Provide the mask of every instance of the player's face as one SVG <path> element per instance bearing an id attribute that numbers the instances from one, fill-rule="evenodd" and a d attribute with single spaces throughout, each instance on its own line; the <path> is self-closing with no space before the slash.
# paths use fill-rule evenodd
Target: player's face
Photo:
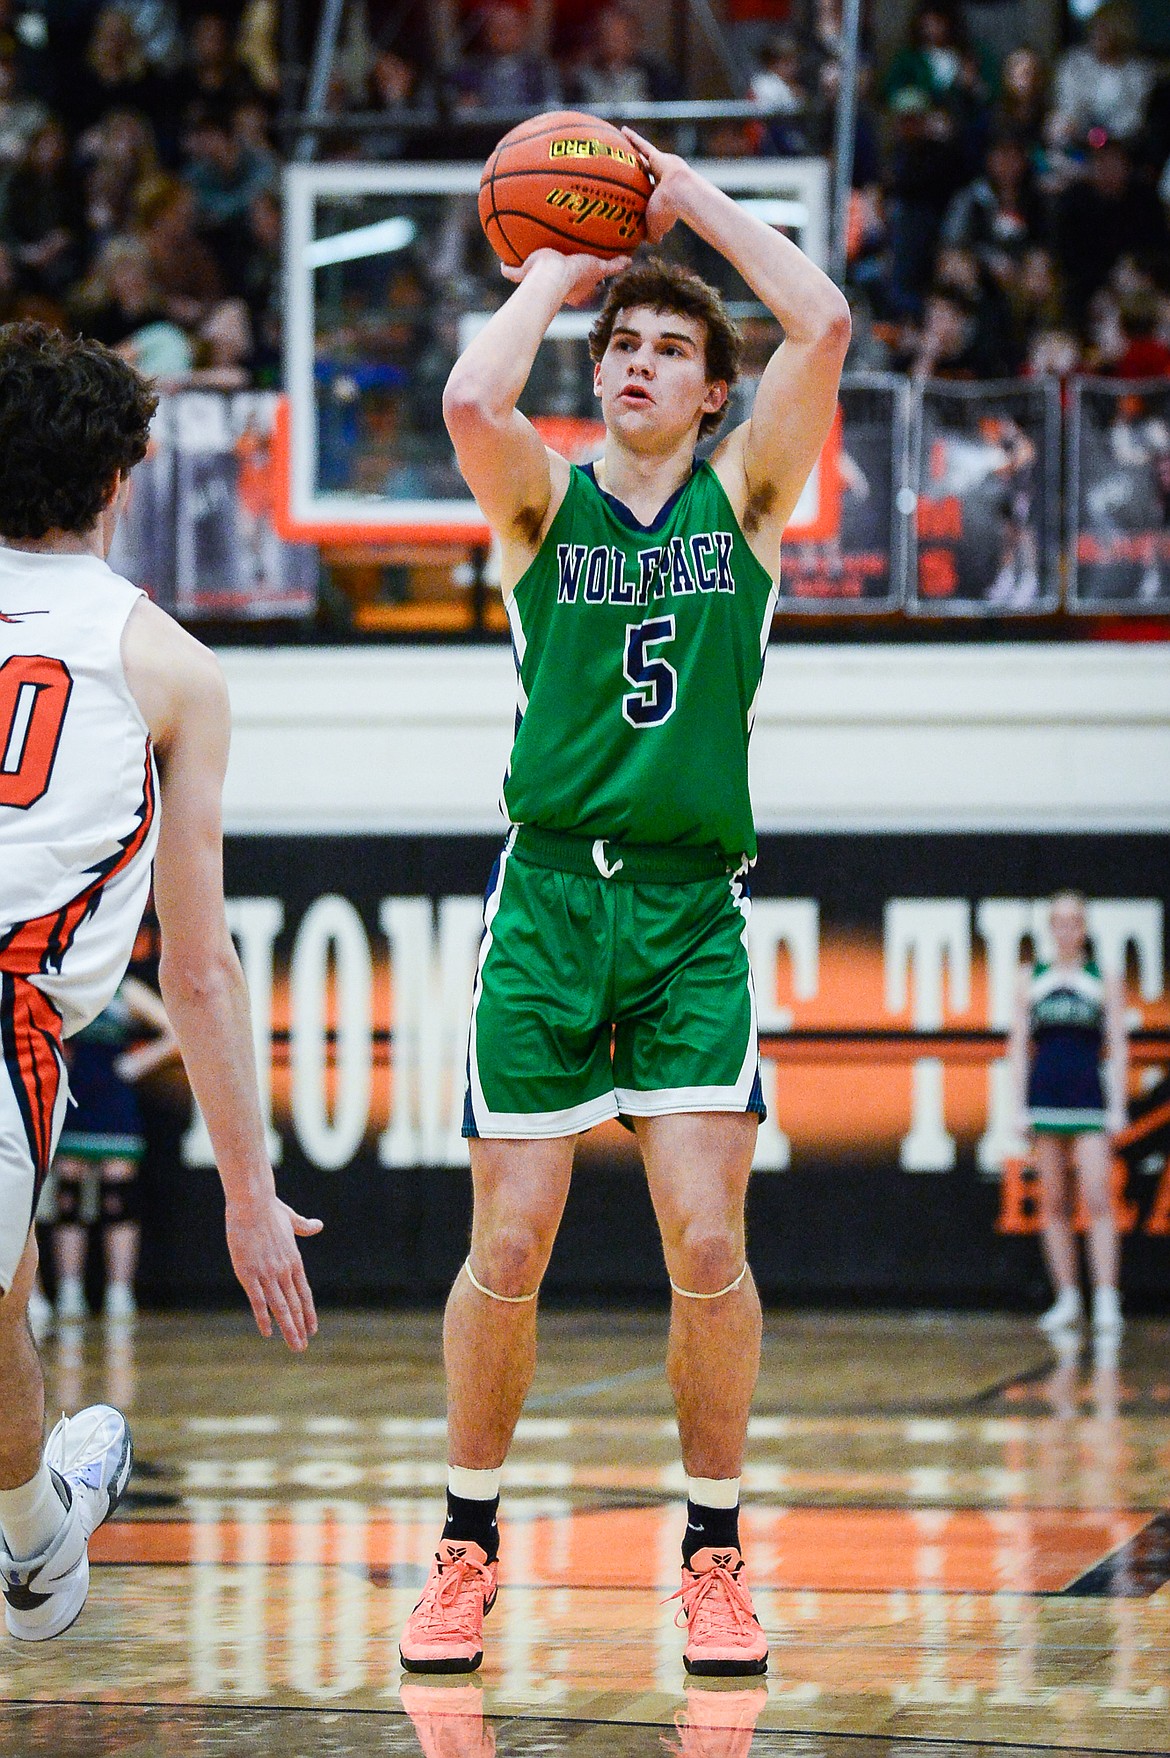
<path id="1" fill-rule="evenodd" d="M 594 370 L 594 391 L 601 401 L 606 428 L 635 451 L 670 450 L 691 432 L 705 413 L 716 412 L 727 398 L 726 383 L 707 379 L 704 326 L 699 320 L 676 313 L 636 307 L 619 311 L 605 354 Z"/>

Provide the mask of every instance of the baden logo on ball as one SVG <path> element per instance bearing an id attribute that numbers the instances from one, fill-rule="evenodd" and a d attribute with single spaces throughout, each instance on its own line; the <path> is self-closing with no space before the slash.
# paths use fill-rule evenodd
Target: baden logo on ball
<path id="1" fill-rule="evenodd" d="M 493 249 L 505 264 L 516 267 L 537 249 L 552 248 L 568 254 L 584 253 L 605 258 L 627 254 L 645 239 L 645 210 L 652 186 L 637 154 L 616 127 L 586 113 L 565 111 L 542 114 L 517 126 L 502 139 L 486 163 L 481 179 L 478 205 L 481 224 Z"/>

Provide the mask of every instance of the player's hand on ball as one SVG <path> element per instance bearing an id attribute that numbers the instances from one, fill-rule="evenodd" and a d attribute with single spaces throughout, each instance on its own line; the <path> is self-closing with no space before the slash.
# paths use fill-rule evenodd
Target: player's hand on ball
<path id="1" fill-rule="evenodd" d="M 226 1212 L 226 1233 L 233 1269 L 247 1296 L 260 1333 L 270 1338 L 273 1318 L 290 1349 L 303 1351 L 318 1328 L 313 1299 L 296 1240 L 322 1231 L 322 1221 L 303 1217 L 273 1194 L 271 1200 L 257 1203 L 229 1203 Z"/>
<path id="2" fill-rule="evenodd" d="M 645 222 L 648 241 L 656 244 L 667 234 L 682 212 L 680 202 L 682 182 L 693 175 L 685 160 L 678 155 L 660 151 L 650 142 L 627 126 L 622 129 L 623 135 L 638 154 L 654 185 L 646 210 Z"/>
<path id="3" fill-rule="evenodd" d="M 520 266 L 501 265 L 503 276 L 518 285 L 533 272 L 545 272 L 555 267 L 557 273 L 563 277 L 566 287 L 564 302 L 572 306 L 584 305 L 592 298 L 601 282 L 628 267 L 631 259 L 627 256 L 602 258 L 583 253 L 566 254 L 546 247 L 532 252 Z"/>

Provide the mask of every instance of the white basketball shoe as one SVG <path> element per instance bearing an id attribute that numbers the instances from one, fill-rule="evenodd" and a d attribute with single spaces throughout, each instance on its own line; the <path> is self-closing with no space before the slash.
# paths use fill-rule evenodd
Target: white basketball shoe
<path id="1" fill-rule="evenodd" d="M 26 1641 L 44 1641 L 65 1632 L 79 1616 L 87 1597 L 89 1577 L 88 1538 L 113 1512 L 127 1487 L 133 1460 L 131 1433 L 125 1417 L 111 1405 L 95 1404 L 70 1417 L 63 1416 L 48 1437 L 44 1460 L 67 1492 L 70 1500 L 59 1533 L 39 1556 L 17 1562 L 0 1546 L 0 1589 L 6 1602 L 5 1621 L 9 1634 Z"/>

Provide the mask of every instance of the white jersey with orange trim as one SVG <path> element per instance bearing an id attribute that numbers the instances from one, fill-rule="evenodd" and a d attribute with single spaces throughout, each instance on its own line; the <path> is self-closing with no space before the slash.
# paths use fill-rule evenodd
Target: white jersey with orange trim
<path id="1" fill-rule="evenodd" d="M 0 974 L 26 979 L 56 1008 L 66 1038 L 82 1028 L 106 1006 L 123 976 L 148 897 L 157 832 L 157 776 L 148 729 L 129 689 L 121 660 L 122 631 L 142 593 L 92 554 L 23 551 L 0 546 Z"/>

